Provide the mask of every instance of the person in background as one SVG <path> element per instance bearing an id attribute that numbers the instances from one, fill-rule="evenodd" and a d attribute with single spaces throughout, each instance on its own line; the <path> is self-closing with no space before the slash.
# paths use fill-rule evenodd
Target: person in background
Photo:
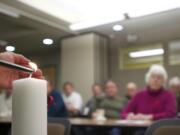
<path id="1" fill-rule="evenodd" d="M 125 119 L 132 120 L 156 120 L 170 118 L 175 118 L 176 116 L 176 103 L 175 96 L 170 92 L 165 89 L 164 86 L 168 77 L 166 70 L 162 66 L 158 65 L 152 65 L 146 75 L 146 80 L 147 86 L 143 90 L 136 94 L 133 98 L 128 104 L 126 108 L 121 112 L 120 116 Z M 140 130 L 135 132 L 136 135 L 140 135 L 144 134 L 145 130 Z"/>
<path id="2" fill-rule="evenodd" d="M 137 94 L 138 90 L 136 83 L 132 82 L 129 82 L 129 84 L 128 82 L 126 86 L 127 94 L 126 96 L 129 101 L 131 99 Z"/>
<path id="3" fill-rule="evenodd" d="M 104 114 L 106 118 L 111 119 L 120 119 L 119 114 L 125 105 L 126 103 L 126 99 L 120 96 L 118 92 L 119 92 L 117 83 L 111 80 L 108 80 L 105 84 L 105 95 L 103 99 L 101 101 L 95 108 L 96 111 L 93 114 L 92 112 L 92 117 L 96 118 L 99 112 L 99 110 L 104 110 Z M 103 132 L 109 132 L 110 135 L 118 135 L 120 134 L 120 130 L 116 128 L 107 129 L 108 131 L 103 130 L 105 131 Z M 101 130 L 100 132 L 102 132 Z"/>
<path id="4" fill-rule="evenodd" d="M 145 89 L 135 95 L 128 105 L 123 111 L 121 114 L 121 117 L 124 118 L 134 120 L 138 119 L 143 120 L 157 120 L 165 118 L 171 118 L 176 117 L 176 103 L 174 95 L 165 89 L 164 86 L 166 82 L 167 78 L 167 73 L 163 66 L 157 65 L 152 65 L 146 75 L 146 81 L 147 85 Z"/>
<path id="5" fill-rule="evenodd" d="M 177 107 L 177 111 L 180 112 L 180 78 L 178 77 L 172 77 L 174 78 L 170 79 L 169 83 L 170 91 L 175 95 L 176 99 Z"/>
<path id="6" fill-rule="evenodd" d="M 91 88 L 93 96 L 92 97 L 87 103 L 84 108 L 82 114 L 84 116 L 91 116 L 92 112 L 96 111 L 95 110 L 95 108 L 93 107 L 97 106 L 97 105 L 101 100 L 104 96 L 104 93 L 100 84 L 96 84 L 92 85 L 92 88 Z"/>
<path id="7" fill-rule="evenodd" d="M 0 94 L 0 116 L 3 117 L 7 117 L 8 115 L 8 117 L 12 115 L 12 89 L 7 89 L 9 90 L 2 90 Z"/>
<path id="8" fill-rule="evenodd" d="M 157 120 L 165 118 L 171 118 L 176 117 L 176 101 L 174 95 L 165 89 L 164 86 L 166 82 L 168 76 L 166 71 L 163 66 L 157 65 L 152 65 L 146 75 L 146 80 L 147 86 L 140 92 L 136 94 L 127 106 L 121 113 L 121 117 L 124 118 L 132 120 Z"/>
<path id="9" fill-rule="evenodd" d="M 83 104 L 82 98 L 80 94 L 74 90 L 73 84 L 70 82 L 66 82 L 63 87 L 63 97 L 65 104 L 70 116 L 75 117 L 73 116 L 78 116 L 81 110 L 82 110 Z"/>
<path id="10" fill-rule="evenodd" d="M 102 88 L 100 84 L 93 84 L 91 88 L 92 94 L 93 95 L 83 108 L 81 114 L 82 117 L 91 117 L 92 112 L 96 111 L 95 110 L 95 106 L 97 105 L 104 95 Z M 94 128 L 90 127 L 85 127 L 87 128 L 72 128 L 75 135 L 86 135 L 84 134 L 88 135 L 95 134 Z"/>
<path id="11" fill-rule="evenodd" d="M 68 117 L 68 113 L 65 106 L 63 99 L 60 92 L 58 91 L 60 90 L 58 90 L 53 87 L 53 83 L 48 79 L 46 77 L 46 79 L 48 83 L 48 95 L 51 101 L 52 100 L 49 105 L 48 108 L 48 117 L 53 117 L 66 118 Z"/>
<path id="12" fill-rule="evenodd" d="M 124 106 L 126 102 L 125 98 L 124 98 L 120 96 L 119 95 L 118 90 L 118 86 L 114 81 L 110 80 L 108 80 L 105 85 L 105 96 L 95 109 L 95 110 L 100 109 L 104 109 L 105 113 L 105 117 L 110 118 L 115 118 L 113 119 L 119 118 L 119 113 L 122 109 Z M 96 113 L 96 112 L 94 112 L 93 114 L 95 117 Z"/>

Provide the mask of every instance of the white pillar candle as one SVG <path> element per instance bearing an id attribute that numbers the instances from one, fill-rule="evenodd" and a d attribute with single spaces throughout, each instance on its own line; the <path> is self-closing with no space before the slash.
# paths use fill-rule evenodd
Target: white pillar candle
<path id="1" fill-rule="evenodd" d="M 33 78 L 27 78 L 23 79 L 17 80 L 13 82 L 13 87 L 12 114 L 12 134 L 15 135 L 47 135 L 47 82 L 44 80 L 37 79 Z"/>

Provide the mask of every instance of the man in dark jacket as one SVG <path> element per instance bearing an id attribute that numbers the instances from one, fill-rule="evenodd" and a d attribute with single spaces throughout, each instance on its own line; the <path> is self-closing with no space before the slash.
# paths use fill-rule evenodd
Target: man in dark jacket
<path id="1" fill-rule="evenodd" d="M 49 100 L 48 111 L 48 117 L 56 117 L 67 118 L 68 116 L 68 115 L 64 102 L 60 93 L 58 90 L 54 89 L 52 84 L 51 81 L 48 80 L 48 94 L 49 98 L 50 102 Z"/>

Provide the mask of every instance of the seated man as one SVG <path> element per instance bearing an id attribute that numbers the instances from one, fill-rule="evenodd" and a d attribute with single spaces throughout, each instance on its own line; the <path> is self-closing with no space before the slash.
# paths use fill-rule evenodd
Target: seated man
<path id="1" fill-rule="evenodd" d="M 106 95 L 102 94 L 102 89 L 100 93 L 100 86 L 98 85 L 93 85 L 92 89 L 94 94 L 93 101 L 94 99 L 93 104 L 91 104 L 92 111 L 95 111 L 91 114 L 92 116 L 92 117 L 98 120 L 99 120 L 98 118 L 100 115 L 109 119 L 119 119 L 119 114 L 122 109 L 126 103 L 126 99 L 124 98 L 119 96 L 118 91 L 118 86 L 114 81 L 110 80 L 106 82 L 105 87 L 105 94 Z M 88 127 L 77 131 L 77 135 L 82 134 L 82 135 L 86 133 L 96 135 L 106 134 L 111 135 L 120 135 L 120 130 L 117 128 L 106 128 L 104 129 L 92 127 Z M 81 132 L 83 133 L 80 133 Z"/>
<path id="2" fill-rule="evenodd" d="M 48 107 L 48 117 L 55 117 L 64 118 L 68 117 L 68 113 L 65 106 L 64 102 L 61 95 L 58 91 L 54 89 L 51 81 L 47 80 L 48 82 L 48 96 L 51 97 L 53 97 L 49 99 L 53 101 L 50 101 L 50 103 Z"/>
<path id="3" fill-rule="evenodd" d="M 97 105 L 96 103 L 95 110 L 96 110 L 93 114 L 92 112 L 92 117 L 97 118 L 100 113 L 105 115 L 104 116 L 108 119 L 119 119 L 119 113 L 120 113 L 122 109 L 125 105 L 127 101 L 126 99 L 120 96 L 119 97 L 118 90 L 118 86 L 114 81 L 110 80 L 108 80 L 105 85 L 105 95 Z M 102 134 L 107 133 L 110 135 L 118 135 L 120 134 L 120 130 L 117 128 L 106 128 L 106 130 L 102 129 L 104 130 L 97 129 L 96 131 L 98 134 Z"/>
<path id="4" fill-rule="evenodd" d="M 63 98 L 68 111 L 70 116 L 78 116 L 83 106 L 83 103 L 81 95 L 77 92 L 76 93 L 73 87 L 73 84 L 70 82 L 66 82 L 63 87 Z"/>
<path id="5" fill-rule="evenodd" d="M 84 108 L 82 114 L 84 116 L 91 116 L 91 113 L 95 111 L 95 108 L 94 108 L 101 100 L 104 96 L 104 94 L 102 88 L 100 84 L 95 84 L 92 86 L 92 90 L 91 88 L 93 96 L 92 97 L 87 103 Z"/>
<path id="6" fill-rule="evenodd" d="M 138 90 L 137 85 L 133 82 L 129 82 L 126 86 L 127 93 L 126 96 L 129 101 L 131 99 L 137 94 Z"/>
<path id="7" fill-rule="evenodd" d="M 170 79 L 169 84 L 170 90 L 172 93 L 173 94 L 174 94 L 176 98 L 177 108 L 178 113 L 180 113 L 180 79 L 177 77 L 172 77 L 174 78 Z"/>
<path id="8" fill-rule="evenodd" d="M 110 80 L 106 82 L 105 87 L 105 96 L 100 103 L 95 106 L 95 110 L 99 109 L 103 109 L 105 113 L 105 117 L 109 118 L 113 119 L 111 118 L 117 119 L 119 118 L 119 114 L 122 109 L 126 103 L 126 99 L 124 98 L 119 96 L 118 93 L 118 87 L 116 83 L 114 81 Z M 97 115 L 95 111 L 93 114 L 94 118 Z"/>

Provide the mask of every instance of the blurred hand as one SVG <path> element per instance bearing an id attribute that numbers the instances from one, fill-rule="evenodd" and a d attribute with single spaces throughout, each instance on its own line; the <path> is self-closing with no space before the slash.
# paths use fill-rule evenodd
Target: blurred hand
<path id="1" fill-rule="evenodd" d="M 68 111 L 74 114 L 76 114 L 78 111 L 75 107 L 71 106 L 69 108 L 68 106 Z"/>
<path id="2" fill-rule="evenodd" d="M 153 115 L 145 115 L 140 113 L 135 115 L 135 114 L 130 113 L 127 118 L 129 120 L 152 120 L 153 119 Z"/>
<path id="3" fill-rule="evenodd" d="M 13 81 L 18 79 L 21 78 L 28 77 L 29 75 L 29 74 L 16 70 L 8 68 L 1 66 L 0 67 L 0 88 L 7 89 L 12 89 L 12 83 Z M 21 55 L 10 52 L 3 52 L 5 53 L 0 53 L 0 60 L 4 60 L 10 62 L 24 66 L 29 67 L 29 61 L 31 60 L 29 60 L 23 56 Z M 39 69 L 34 73 L 33 72 L 33 77 L 40 79 L 42 79 L 43 78 L 42 73 Z"/>
<path id="4" fill-rule="evenodd" d="M 133 113 L 129 113 L 127 117 L 128 120 L 133 120 L 135 118 L 135 114 Z"/>
<path id="5" fill-rule="evenodd" d="M 97 118 L 98 114 L 95 112 L 93 112 L 91 117 L 94 119 Z"/>
<path id="6" fill-rule="evenodd" d="M 153 120 L 153 115 L 143 115 L 142 113 L 141 118 L 141 120 Z"/>

